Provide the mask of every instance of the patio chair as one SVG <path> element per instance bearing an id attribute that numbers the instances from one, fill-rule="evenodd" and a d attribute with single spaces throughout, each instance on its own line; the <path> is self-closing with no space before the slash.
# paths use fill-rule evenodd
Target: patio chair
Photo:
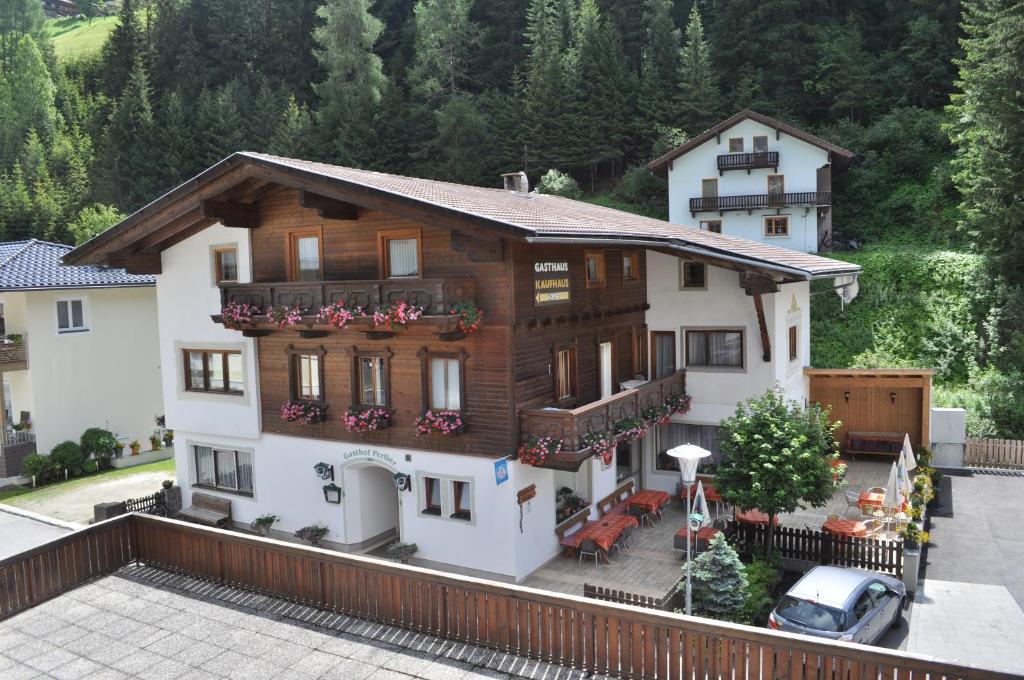
<path id="1" fill-rule="evenodd" d="M 627 549 L 631 548 L 632 537 L 634 532 L 636 528 L 631 526 L 625 528 L 620 538 L 622 542 L 623 547 Z"/>
<path id="2" fill-rule="evenodd" d="M 856 509 L 859 515 L 861 513 L 861 509 L 859 505 L 860 494 L 860 490 L 851 488 L 846 490 L 845 494 L 845 498 L 847 505 L 846 514 L 848 514 L 851 509 Z"/>
<path id="3" fill-rule="evenodd" d="M 886 490 L 884 487 L 874 486 L 876 487 L 870 487 L 867 491 L 868 493 L 877 494 L 885 494 Z"/>
<path id="4" fill-rule="evenodd" d="M 872 537 L 877 538 L 879 533 L 883 531 L 885 526 L 883 521 L 878 519 L 868 519 L 863 522 L 866 528 L 868 537 Z"/>
<path id="5" fill-rule="evenodd" d="M 633 505 L 627 508 L 628 514 L 637 517 L 638 521 L 641 525 L 646 521 L 649 526 L 653 526 L 653 521 L 650 516 L 650 513 L 637 506 Z"/>
<path id="6" fill-rule="evenodd" d="M 593 540 L 585 539 L 581 543 L 578 549 L 579 558 L 578 563 L 578 567 L 581 566 L 583 557 L 593 555 L 596 567 L 598 564 L 599 554 L 600 550 L 594 542 Z"/>

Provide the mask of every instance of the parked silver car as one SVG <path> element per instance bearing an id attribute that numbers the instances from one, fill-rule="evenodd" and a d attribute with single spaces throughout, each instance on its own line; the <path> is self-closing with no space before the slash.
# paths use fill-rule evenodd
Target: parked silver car
<path id="1" fill-rule="evenodd" d="M 901 581 L 888 576 L 860 570 L 826 566 L 819 566 L 806 573 L 781 599 L 769 617 L 769 628 L 870 645 L 881 638 L 891 625 L 898 622 L 906 600 L 906 587 Z"/>

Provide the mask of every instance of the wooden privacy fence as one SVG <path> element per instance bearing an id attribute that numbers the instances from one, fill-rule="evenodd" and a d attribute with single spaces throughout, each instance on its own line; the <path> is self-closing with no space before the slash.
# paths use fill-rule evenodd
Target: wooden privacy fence
<path id="1" fill-rule="evenodd" d="M 660 610 L 664 609 L 663 599 L 651 596 L 641 595 L 590 584 L 584 584 L 583 595 L 587 598 L 647 608 Z"/>
<path id="2" fill-rule="evenodd" d="M 11 604 L 12 580 L 19 585 L 38 571 L 49 574 L 49 596 L 133 561 L 384 624 L 614 677 L 660 680 L 773 680 L 778 677 L 805 680 L 864 680 L 880 678 L 1011 680 L 1017 676 L 895 651 L 884 650 L 541 591 L 238 534 L 137 513 L 104 522 L 37 549 L 2 561 L 2 618 L 25 607 Z M 65 580 L 55 581 L 62 567 L 81 563 L 89 565 Z M 45 599 L 35 590 L 29 606 Z"/>
<path id="3" fill-rule="evenodd" d="M 1024 469 L 1024 441 L 1018 440 L 986 439 L 976 439 L 972 438 L 967 440 L 964 459 L 964 465 L 970 467 L 1006 468 L 1011 469 Z"/>
<path id="4" fill-rule="evenodd" d="M 900 541 L 878 540 L 871 538 L 839 537 L 826 532 L 782 526 L 776 526 L 772 536 L 773 552 L 781 557 L 824 565 L 852 567 L 887 573 L 902 577 L 903 567 L 903 547 Z M 731 522 L 729 530 L 739 541 L 748 546 L 765 547 L 768 542 L 768 527 Z"/>

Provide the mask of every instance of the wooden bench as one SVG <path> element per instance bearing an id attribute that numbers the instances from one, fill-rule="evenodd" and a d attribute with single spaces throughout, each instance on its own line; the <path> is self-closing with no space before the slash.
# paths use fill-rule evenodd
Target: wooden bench
<path id="1" fill-rule="evenodd" d="M 210 526 L 223 527 L 227 525 L 231 518 L 231 500 L 197 492 L 192 494 L 192 504 L 188 507 L 181 510 L 179 514 L 179 518 Z"/>
<path id="2" fill-rule="evenodd" d="M 898 456 L 902 450 L 905 434 L 888 432 L 849 432 L 847 435 L 846 454 L 853 456 L 860 454 L 885 455 Z"/>
<path id="3" fill-rule="evenodd" d="M 599 516 L 603 517 L 608 514 L 620 514 L 625 512 L 625 501 L 635 493 L 634 488 L 634 482 L 631 480 L 619 487 L 611 494 L 598 501 L 597 505 Z"/>
<path id="4" fill-rule="evenodd" d="M 579 541 L 578 532 L 585 526 L 589 519 L 589 507 L 578 512 L 574 515 L 555 527 L 555 532 L 566 556 L 572 556 L 578 547 Z"/>

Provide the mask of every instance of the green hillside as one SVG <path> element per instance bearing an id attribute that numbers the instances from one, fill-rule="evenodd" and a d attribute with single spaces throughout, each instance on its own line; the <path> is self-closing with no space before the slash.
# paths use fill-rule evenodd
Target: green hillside
<path id="1" fill-rule="evenodd" d="M 89 19 L 66 18 L 47 20 L 47 31 L 52 39 L 56 55 L 61 59 L 85 56 L 97 53 L 118 21 L 116 16 L 108 16 Z"/>

